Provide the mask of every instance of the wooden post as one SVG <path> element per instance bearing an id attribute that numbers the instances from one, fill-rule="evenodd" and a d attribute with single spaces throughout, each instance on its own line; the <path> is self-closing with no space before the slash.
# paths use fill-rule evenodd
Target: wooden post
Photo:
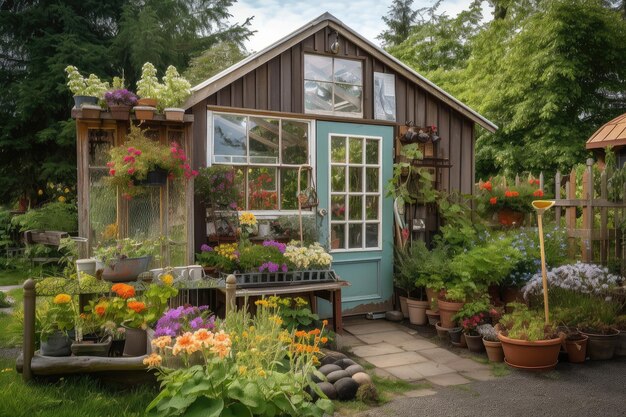
<path id="1" fill-rule="evenodd" d="M 593 200 L 594 194 L 593 183 L 593 171 L 592 167 L 593 163 L 593 159 L 589 158 L 586 162 L 587 168 L 584 176 L 583 177 L 583 199 L 587 199 L 587 204 L 583 208 L 583 225 L 585 238 L 583 240 L 583 262 L 592 262 L 593 252 L 593 241 L 592 243 L 594 218 L 593 211 Z"/>
<path id="2" fill-rule="evenodd" d="M 519 186 L 520 184 L 520 179 L 519 174 L 516 174 L 515 181 L 515 186 Z"/>
<path id="3" fill-rule="evenodd" d="M 25 281 L 23 286 L 24 292 L 24 296 L 23 300 L 24 304 L 24 315 L 23 352 L 23 364 L 22 377 L 24 381 L 28 381 L 32 379 L 31 361 L 34 355 L 35 347 L 35 328 L 36 306 L 36 299 L 35 282 L 32 278 Z"/>
<path id="4" fill-rule="evenodd" d="M 550 321 L 549 320 L 548 288 L 547 283 L 547 276 L 545 256 L 544 241 L 542 222 L 543 213 L 539 211 L 537 213 L 538 226 L 538 230 L 540 242 L 541 270 L 542 268 L 542 280 L 543 292 L 544 304 L 545 324 L 548 325 Z"/>
<path id="5" fill-rule="evenodd" d="M 543 172 L 540 172 L 539 179 L 540 183 L 539 184 L 539 189 L 544 190 L 544 185 L 545 187 L 544 180 L 544 176 Z"/>
<path id="6" fill-rule="evenodd" d="M 236 298 L 237 282 L 236 278 L 233 274 L 229 274 L 226 279 L 226 293 L 225 297 L 226 305 L 226 315 L 236 310 Z"/>
<path id="7" fill-rule="evenodd" d="M 608 225 L 608 211 L 607 207 L 602 206 L 600 210 L 600 223 L 601 255 L 601 261 L 603 265 L 607 265 L 609 248 Z M 601 198 L 604 202 L 608 202 L 607 175 L 606 170 L 601 173 Z"/>
<path id="8" fill-rule="evenodd" d="M 555 202 L 559 201 L 561 197 L 561 175 L 560 171 L 557 171 L 555 177 Z M 560 227 L 561 213 L 561 207 L 557 206 L 555 208 L 555 220 L 557 227 Z M 540 179 L 542 190 L 543 188 L 543 172 Z"/>
<path id="9" fill-rule="evenodd" d="M 575 257 L 575 238 L 573 237 L 573 233 L 576 228 L 576 206 L 570 206 L 566 208 L 566 226 L 568 230 L 568 255 L 571 259 Z M 569 175 L 569 179 L 566 185 L 566 195 L 568 200 L 576 199 L 576 173 L 573 168 Z"/>

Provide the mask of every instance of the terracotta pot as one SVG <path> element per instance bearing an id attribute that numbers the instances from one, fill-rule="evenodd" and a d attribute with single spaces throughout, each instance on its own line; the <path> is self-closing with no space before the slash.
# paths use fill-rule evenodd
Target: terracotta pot
<path id="1" fill-rule="evenodd" d="M 482 341 L 482 336 L 480 335 L 473 335 L 465 333 L 464 335 L 465 337 L 466 343 L 468 348 L 471 352 L 480 353 L 485 351 L 485 347 Z"/>
<path id="2" fill-rule="evenodd" d="M 130 116 L 130 114 L 131 106 L 123 105 L 110 105 L 109 108 L 111 113 L 111 117 L 116 120 L 129 120 Z"/>
<path id="3" fill-rule="evenodd" d="M 451 328 L 455 326 L 455 324 L 452 318 L 463 306 L 466 303 L 462 302 L 453 302 L 442 300 L 441 297 L 438 301 L 440 315 L 441 321 L 443 327 Z"/>
<path id="4" fill-rule="evenodd" d="M 582 334 L 580 340 L 565 340 L 565 349 L 568 355 L 569 362 L 574 363 L 584 363 L 586 356 L 586 350 L 587 345 L 588 337 Z"/>
<path id="5" fill-rule="evenodd" d="M 436 290 L 427 287 L 426 290 L 427 298 L 429 302 L 432 302 L 432 300 L 435 300 L 435 304 L 437 304 L 437 300 L 439 295 L 439 292 Z"/>
<path id="6" fill-rule="evenodd" d="M 124 326 L 126 329 L 126 341 L 124 347 L 123 356 L 141 356 L 147 354 L 147 335 L 146 330 L 134 328 L 131 328 Z"/>
<path id="7" fill-rule="evenodd" d="M 136 106 L 134 107 L 135 117 L 139 120 L 152 120 L 154 117 L 154 113 L 156 112 L 156 108 L 155 107 L 145 106 Z"/>
<path id="8" fill-rule="evenodd" d="M 580 333 L 588 337 L 587 346 L 587 355 L 590 360 L 608 360 L 613 358 L 616 346 L 619 339 L 619 331 L 616 329 L 612 329 L 613 333 L 608 335 L 598 334 L 580 330 Z"/>
<path id="9" fill-rule="evenodd" d="M 441 340 L 444 340 L 449 339 L 449 329 L 447 328 L 442 327 L 440 322 L 439 322 L 435 324 L 436 331 L 438 336 Z"/>
<path id="10" fill-rule="evenodd" d="M 165 108 L 164 111 L 166 119 L 165 120 L 182 122 L 184 118 L 184 116 L 185 110 L 181 108 Z"/>
<path id="11" fill-rule="evenodd" d="M 399 296 L 399 298 L 400 308 L 404 318 L 408 318 L 409 316 L 409 312 L 407 302 L 407 297 L 401 296 Z"/>
<path id="12" fill-rule="evenodd" d="M 497 341 L 497 342 L 485 340 L 483 337 L 482 341 L 486 351 L 489 361 L 494 362 L 504 362 L 504 353 L 501 342 Z"/>
<path id="13" fill-rule="evenodd" d="M 461 327 L 455 327 L 453 328 L 449 328 L 448 331 L 449 336 L 450 340 L 451 343 L 456 346 L 460 346 L 461 343 L 462 329 Z"/>
<path id="14" fill-rule="evenodd" d="M 614 356 L 618 357 L 622 357 L 626 356 L 626 330 L 620 330 L 620 332 L 618 336 L 618 338 L 615 349 Z"/>
<path id="15" fill-rule="evenodd" d="M 535 371 L 545 371 L 554 369 L 558 362 L 558 357 L 561 345 L 561 339 L 559 338 L 531 342 L 523 340 L 509 338 L 499 333 L 498 337 L 501 342 L 505 357 L 505 361 L 508 365 L 519 369 Z"/>
<path id="16" fill-rule="evenodd" d="M 100 114 L 102 110 L 102 109 L 99 105 L 87 104 L 83 104 L 81 108 L 82 114 L 81 112 L 81 117 L 85 119 L 96 119 L 100 118 Z"/>
<path id="17" fill-rule="evenodd" d="M 137 100 L 137 105 L 140 106 L 157 107 L 158 102 L 157 99 L 149 98 L 141 98 Z"/>
<path id="18" fill-rule="evenodd" d="M 497 212 L 498 221 L 501 225 L 508 226 L 518 226 L 518 227 L 522 225 L 524 221 L 525 213 L 516 211 L 506 208 L 504 208 Z"/>
<path id="19" fill-rule="evenodd" d="M 408 298 L 407 300 L 407 304 L 409 316 L 409 320 L 411 324 L 419 325 L 423 325 L 427 323 L 426 311 L 430 304 L 428 301 L 423 301 L 415 300 Z"/>
<path id="20" fill-rule="evenodd" d="M 428 318 L 428 321 L 429 325 L 434 326 L 440 321 L 440 315 L 438 311 L 428 310 L 426 310 L 426 314 Z"/>

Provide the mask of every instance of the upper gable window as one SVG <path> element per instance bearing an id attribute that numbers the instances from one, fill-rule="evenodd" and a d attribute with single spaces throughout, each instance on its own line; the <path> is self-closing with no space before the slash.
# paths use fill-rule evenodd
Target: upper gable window
<path id="1" fill-rule="evenodd" d="M 354 117 L 363 117 L 363 80 L 362 61 L 356 60 L 344 59 L 326 56 L 304 54 L 304 83 L 305 113 L 336 115 Z"/>

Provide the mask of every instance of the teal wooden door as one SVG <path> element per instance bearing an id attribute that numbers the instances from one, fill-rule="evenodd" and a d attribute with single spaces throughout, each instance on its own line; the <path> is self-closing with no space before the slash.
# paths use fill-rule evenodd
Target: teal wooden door
<path id="1" fill-rule="evenodd" d="M 317 184 L 320 209 L 326 209 L 327 213 L 323 218 L 320 233 L 320 242 L 328 246 L 333 256 L 333 267 L 341 278 L 350 282 L 352 286 L 342 291 L 342 308 L 345 313 L 360 313 L 368 311 L 381 311 L 389 308 L 393 289 L 393 215 L 392 200 L 385 197 L 384 187 L 392 174 L 393 127 L 330 122 L 316 122 Z"/>

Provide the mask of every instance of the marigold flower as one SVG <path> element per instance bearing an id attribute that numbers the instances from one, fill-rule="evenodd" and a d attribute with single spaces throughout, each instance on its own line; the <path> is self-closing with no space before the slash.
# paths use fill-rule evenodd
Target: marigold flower
<path id="1" fill-rule="evenodd" d="M 326 337 L 321 337 L 320 341 L 322 344 L 326 344 L 328 342 L 328 338 Z"/>
<path id="2" fill-rule="evenodd" d="M 212 345 L 214 338 L 214 334 L 206 329 L 203 328 L 198 330 L 194 333 L 194 337 L 197 342 L 201 344 L 205 347 L 208 347 Z"/>
<path id="3" fill-rule="evenodd" d="M 321 332 L 321 330 L 317 328 L 314 329 L 308 332 L 309 335 L 319 335 Z"/>
<path id="4" fill-rule="evenodd" d="M 495 197 L 493 197 L 489 199 L 489 202 L 491 205 L 495 205 L 497 202 L 497 198 Z"/>
<path id="5" fill-rule="evenodd" d="M 302 330 L 295 332 L 295 337 L 301 338 L 307 336 L 307 332 Z"/>
<path id="6" fill-rule="evenodd" d="M 135 290 L 133 286 L 127 284 L 119 283 L 118 284 L 114 284 L 111 288 L 112 291 L 122 298 L 127 299 L 135 296 Z"/>
<path id="7" fill-rule="evenodd" d="M 146 309 L 146 306 L 144 302 L 136 301 L 129 301 L 127 304 L 128 308 L 129 308 L 137 313 L 140 313 Z"/>
<path id="8" fill-rule="evenodd" d="M 152 353 L 152 354 L 143 360 L 143 364 L 149 367 L 157 367 L 161 365 L 162 361 L 162 357 L 156 353 Z"/>
<path id="9" fill-rule="evenodd" d="M 328 320 L 324 319 L 322 322 L 323 326 L 328 326 Z"/>
<path id="10" fill-rule="evenodd" d="M 258 375 L 258 376 L 262 377 L 266 377 L 266 374 L 264 370 L 260 369 L 259 369 L 257 373 Z"/>
<path id="11" fill-rule="evenodd" d="M 262 306 L 267 307 L 268 305 L 268 301 L 263 299 L 255 301 L 255 305 L 258 306 Z"/>
<path id="12" fill-rule="evenodd" d="M 540 189 L 536 190 L 533 194 L 533 196 L 538 197 L 543 197 L 544 194 L 542 190 Z"/>
<path id="13" fill-rule="evenodd" d="M 492 191 L 492 183 L 490 181 L 486 181 L 480 185 L 480 189 L 483 190 L 483 189 L 488 191 Z"/>
<path id="14" fill-rule="evenodd" d="M 66 201 L 66 197 L 64 196 L 59 196 L 58 199 L 58 201 L 63 203 L 64 202 Z"/>
<path id="15" fill-rule="evenodd" d="M 71 302 L 71 296 L 67 294 L 62 293 L 57 295 L 56 295 L 53 300 L 53 303 L 56 304 L 66 304 L 70 302 Z"/>
<path id="16" fill-rule="evenodd" d="M 184 350 L 187 354 L 191 354 L 201 349 L 201 344 L 196 340 L 191 332 L 187 332 L 182 335 L 176 338 L 176 342 L 172 350 L 172 354 L 175 356 Z"/>
<path id="17" fill-rule="evenodd" d="M 105 303 L 99 303 L 94 307 L 94 311 L 98 316 L 102 317 L 106 312 L 107 308 L 107 304 Z"/>
<path id="18" fill-rule="evenodd" d="M 171 286 L 173 282 L 174 278 L 171 274 L 166 274 L 161 277 L 161 281 L 165 284 L 169 286 Z"/>
<path id="19" fill-rule="evenodd" d="M 221 358 L 223 358 L 227 356 L 230 352 L 230 346 L 222 344 L 216 344 L 211 347 L 211 352 L 215 353 Z"/>

